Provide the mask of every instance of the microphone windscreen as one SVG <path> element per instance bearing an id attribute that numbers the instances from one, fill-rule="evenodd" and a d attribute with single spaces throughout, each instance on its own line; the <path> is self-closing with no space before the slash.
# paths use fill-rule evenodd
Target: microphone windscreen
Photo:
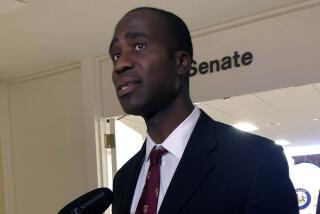
<path id="1" fill-rule="evenodd" d="M 101 214 L 109 207 L 112 202 L 113 198 L 113 194 L 111 190 L 107 188 L 101 187 L 103 188 L 98 188 L 87 193 L 83 195 L 71 202 L 59 211 L 58 214 Z"/>

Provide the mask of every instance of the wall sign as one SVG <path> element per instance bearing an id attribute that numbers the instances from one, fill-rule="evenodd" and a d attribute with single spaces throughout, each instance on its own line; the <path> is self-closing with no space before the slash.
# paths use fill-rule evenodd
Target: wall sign
<path id="1" fill-rule="evenodd" d="M 250 52 L 246 52 L 242 54 L 237 51 L 236 50 L 232 56 L 224 56 L 221 60 L 217 59 L 207 61 L 203 61 L 198 64 L 196 60 L 193 60 L 192 65 L 190 72 L 190 77 L 194 76 L 199 73 L 200 74 L 204 74 L 223 71 L 226 70 L 243 66 L 247 66 L 251 64 L 253 61 L 253 54 Z"/>

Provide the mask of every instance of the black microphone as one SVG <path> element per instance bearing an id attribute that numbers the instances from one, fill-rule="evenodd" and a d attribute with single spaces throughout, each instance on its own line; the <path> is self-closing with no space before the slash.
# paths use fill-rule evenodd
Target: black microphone
<path id="1" fill-rule="evenodd" d="M 112 202 L 113 198 L 113 194 L 111 190 L 107 188 L 101 187 L 103 188 L 98 188 L 87 193 L 83 195 L 71 202 L 59 211 L 58 214 L 101 214 L 109 207 Z"/>

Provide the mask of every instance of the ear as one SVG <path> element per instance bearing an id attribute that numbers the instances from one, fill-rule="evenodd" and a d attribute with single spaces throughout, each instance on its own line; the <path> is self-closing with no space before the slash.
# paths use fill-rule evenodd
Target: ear
<path id="1" fill-rule="evenodd" d="M 176 66 L 178 75 L 183 76 L 188 76 L 190 71 L 192 60 L 190 54 L 188 52 L 181 50 L 180 51 L 176 51 L 175 54 Z"/>

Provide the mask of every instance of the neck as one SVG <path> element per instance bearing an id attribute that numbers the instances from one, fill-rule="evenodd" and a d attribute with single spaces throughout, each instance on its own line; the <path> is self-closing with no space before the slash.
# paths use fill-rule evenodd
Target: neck
<path id="1" fill-rule="evenodd" d="M 155 143 L 159 144 L 163 142 L 175 129 L 177 127 L 190 115 L 194 108 L 194 107 L 190 99 L 188 99 L 181 102 L 177 100 L 170 104 L 165 108 L 161 110 L 149 118 L 144 118 L 147 126 L 147 131 L 149 135 L 154 141 Z"/>

